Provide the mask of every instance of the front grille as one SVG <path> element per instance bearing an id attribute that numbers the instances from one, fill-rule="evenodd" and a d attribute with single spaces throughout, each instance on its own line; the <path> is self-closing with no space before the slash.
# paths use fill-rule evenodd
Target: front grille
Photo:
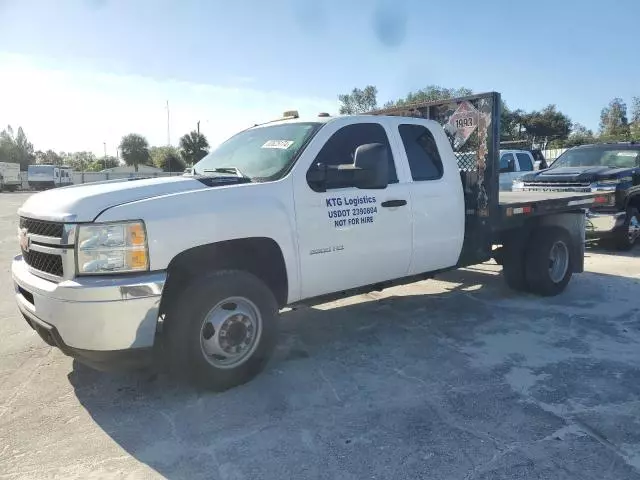
<path id="1" fill-rule="evenodd" d="M 37 220 L 21 217 L 20 220 L 20 228 L 26 228 L 30 234 L 59 238 L 63 238 L 63 234 L 64 224 L 62 223 L 42 221 L 43 220 Z"/>
<path id="2" fill-rule="evenodd" d="M 526 191 L 549 191 L 572 192 L 591 192 L 591 183 L 575 182 L 525 182 L 522 188 Z"/>
<path id="3" fill-rule="evenodd" d="M 59 277 L 63 277 L 63 266 L 62 257 L 57 254 L 53 254 L 45 253 L 33 250 L 27 251 L 22 250 L 23 260 L 31 267 L 36 270 Z"/>

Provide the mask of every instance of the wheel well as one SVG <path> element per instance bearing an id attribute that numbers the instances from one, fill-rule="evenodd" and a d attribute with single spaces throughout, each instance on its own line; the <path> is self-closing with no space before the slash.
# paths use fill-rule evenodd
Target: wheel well
<path id="1" fill-rule="evenodd" d="M 640 194 L 637 194 L 629 198 L 628 202 L 628 206 L 634 207 L 640 210 Z"/>
<path id="2" fill-rule="evenodd" d="M 249 272 L 261 279 L 272 291 L 280 308 L 287 304 L 288 288 L 288 281 L 283 254 L 278 244 L 273 239 L 262 237 L 249 238 L 233 240 L 198 246 L 182 252 L 172 259 L 167 270 L 167 279 L 163 292 L 160 308 L 161 314 L 165 312 L 165 308 L 184 286 L 188 284 L 196 277 L 215 270 L 226 270 L 231 269 Z"/>

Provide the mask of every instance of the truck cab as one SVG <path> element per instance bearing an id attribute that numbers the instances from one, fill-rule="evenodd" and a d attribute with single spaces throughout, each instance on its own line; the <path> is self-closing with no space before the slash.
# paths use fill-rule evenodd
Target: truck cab
<path id="1" fill-rule="evenodd" d="M 27 175 L 27 180 L 30 188 L 37 190 L 42 190 L 70 185 L 74 182 L 72 176 L 73 171 L 71 167 L 54 165 L 42 165 L 29 165 Z"/>
<path id="2" fill-rule="evenodd" d="M 511 191 L 513 183 L 524 175 L 534 171 L 534 160 L 532 155 L 529 151 L 523 150 L 500 150 L 500 174 L 499 178 L 501 191 Z"/>

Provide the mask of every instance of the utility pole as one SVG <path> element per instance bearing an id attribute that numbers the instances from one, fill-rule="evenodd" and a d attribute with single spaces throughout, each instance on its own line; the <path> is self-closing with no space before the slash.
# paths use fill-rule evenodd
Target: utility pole
<path id="1" fill-rule="evenodd" d="M 107 167 L 107 155 L 106 146 L 106 142 L 103 142 L 104 150 L 104 159 L 103 161 L 104 165 L 104 169 L 108 168 Z"/>
<path id="2" fill-rule="evenodd" d="M 199 137 L 200 131 L 200 121 L 198 121 L 197 124 L 197 131 Z"/>
<path id="3" fill-rule="evenodd" d="M 166 103 L 167 115 L 167 145 L 169 146 L 171 145 L 170 136 L 170 118 L 169 103 L 167 99 Z"/>

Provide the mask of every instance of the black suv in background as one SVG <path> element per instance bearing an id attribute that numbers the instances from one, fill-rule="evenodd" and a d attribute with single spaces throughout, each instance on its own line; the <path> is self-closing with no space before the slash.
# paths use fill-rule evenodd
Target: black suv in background
<path id="1" fill-rule="evenodd" d="M 587 214 L 587 237 L 595 239 L 600 239 L 611 243 L 617 248 L 623 250 L 631 249 L 640 237 L 640 144 L 632 143 L 604 143 L 574 147 L 561 154 L 550 168 L 525 175 L 518 182 L 514 182 L 513 191 L 615 191 L 615 199 L 610 203 L 591 206 Z"/>

